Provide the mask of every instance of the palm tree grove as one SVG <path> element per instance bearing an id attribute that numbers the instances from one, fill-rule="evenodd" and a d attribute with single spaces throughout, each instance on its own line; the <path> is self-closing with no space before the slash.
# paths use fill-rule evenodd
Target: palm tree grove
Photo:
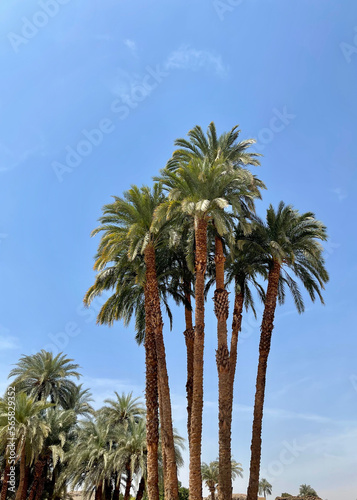
<path id="1" fill-rule="evenodd" d="M 115 187 L 108 186 L 107 205 L 92 207 L 99 217 L 92 220 L 92 233 L 97 249 L 93 262 L 85 263 L 88 268 L 94 265 L 94 279 L 83 292 L 84 309 L 96 316 L 99 343 L 102 330 L 110 326 L 113 338 L 120 325 L 134 328 L 136 342 L 144 354 L 144 364 L 133 359 L 133 370 L 145 372 L 145 394 L 133 388 L 124 392 L 113 386 L 102 404 L 95 404 L 91 387 L 82 381 L 82 367 L 63 350 L 58 353 L 46 349 L 22 355 L 10 371 L 6 389 L 0 401 L 0 500 L 201 500 L 268 499 L 280 476 L 270 477 L 262 465 L 266 436 L 264 413 L 266 390 L 269 386 L 271 353 L 288 332 L 275 332 L 276 311 L 287 302 L 291 321 L 315 302 L 324 303 L 323 292 L 329 278 L 324 255 L 327 229 L 318 214 L 295 207 L 281 192 L 282 201 L 264 206 L 271 186 L 264 184 L 264 156 L 256 151 L 254 138 L 245 138 L 238 126 L 221 133 L 212 121 L 205 130 L 197 124 L 174 143 L 174 151 L 148 185 L 135 184 L 137 178 L 133 174 L 125 192 L 115 192 Z M 240 405 L 240 336 L 246 317 L 256 317 L 259 345 L 246 377 L 256 386 L 252 410 L 246 416 L 250 421 L 249 449 L 237 438 L 240 424 L 235 408 Z M 185 419 L 186 435 L 180 435 L 175 424 L 177 409 L 171 389 L 169 375 L 176 368 L 170 365 L 167 351 L 178 321 L 185 326 L 180 336 L 185 352 L 186 372 L 179 374 L 186 397 Z M 218 441 L 211 457 L 204 451 L 205 371 L 205 344 L 214 338 L 216 372 L 209 377 L 216 380 L 217 393 L 215 421 Z M 301 482 L 311 480 L 314 476 L 297 479 L 296 498 L 319 498 L 314 488 Z M 239 456 L 231 456 L 233 447 L 249 454 L 251 462 L 242 464 Z M 247 492 L 238 494 L 242 477 L 247 479 Z M 188 479 L 185 487 L 179 477 L 185 467 Z M 124 349 L 117 353 L 119 365 L 125 353 Z M 92 309 L 98 299 L 102 299 L 100 308 Z M 292 494 L 284 493 L 279 498 L 295 498 Z M 106 349 L 113 350 L 109 340 Z"/>

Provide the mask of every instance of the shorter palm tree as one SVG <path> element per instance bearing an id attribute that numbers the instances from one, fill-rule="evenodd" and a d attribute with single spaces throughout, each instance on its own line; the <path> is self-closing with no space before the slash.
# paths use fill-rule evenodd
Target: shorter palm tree
<path id="1" fill-rule="evenodd" d="M 218 458 L 209 464 L 203 462 L 201 468 L 202 480 L 210 491 L 211 499 L 214 500 L 215 498 L 215 494 L 219 479 L 219 462 Z M 231 459 L 231 476 L 233 481 L 238 477 L 243 477 L 243 470 L 241 464 Z"/>
<path id="2" fill-rule="evenodd" d="M 316 492 L 310 485 L 302 484 L 301 486 L 300 484 L 299 495 L 297 496 L 302 497 L 308 496 L 313 497 L 318 497 L 317 493 Z"/>
<path id="3" fill-rule="evenodd" d="M 77 370 L 80 365 L 71 363 L 73 360 L 60 353 L 55 357 L 52 352 L 42 350 L 34 355 L 23 356 L 9 374 L 9 378 L 16 377 L 12 384 L 17 386 L 17 392 L 22 391 L 26 393 L 36 400 L 40 400 L 47 401 L 49 397 L 51 403 L 58 404 L 65 407 L 69 394 L 74 390 L 75 386 L 74 382 L 69 379 L 72 377 L 79 379 L 80 375 Z"/>
<path id="4" fill-rule="evenodd" d="M 272 494 L 272 485 L 264 478 L 262 478 L 259 482 L 259 494 L 264 496 L 265 500 L 267 496 Z"/>
<path id="5" fill-rule="evenodd" d="M 212 500 L 215 500 L 215 494 L 216 488 L 218 484 L 218 462 L 214 461 L 209 464 L 203 462 L 201 468 L 202 480 L 206 485 L 210 492 Z"/>

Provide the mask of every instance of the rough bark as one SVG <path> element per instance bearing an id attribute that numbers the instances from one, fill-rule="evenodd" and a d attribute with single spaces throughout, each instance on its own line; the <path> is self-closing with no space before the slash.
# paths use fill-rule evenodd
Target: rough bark
<path id="1" fill-rule="evenodd" d="M 202 422 L 203 400 L 203 367 L 205 314 L 204 293 L 206 265 L 207 265 L 207 221 L 203 219 L 195 219 L 195 240 L 196 244 L 195 267 L 195 323 L 194 356 L 193 392 L 191 418 L 189 452 L 190 450 L 189 483 L 189 496 L 190 500 L 202 500 L 201 454 L 202 440 Z"/>
<path id="2" fill-rule="evenodd" d="M 215 313 L 217 318 L 217 331 L 218 347 L 216 353 L 216 359 L 218 374 L 219 440 L 219 473 L 218 496 L 220 500 L 231 500 L 232 496 L 231 461 L 231 436 L 230 415 L 231 403 L 230 398 L 231 394 L 230 387 L 230 354 L 228 348 L 227 322 L 229 309 L 228 297 L 228 293 L 225 289 L 224 278 L 224 267 L 225 259 L 223 248 L 222 239 L 216 235 L 215 242 L 215 258 L 216 280 L 216 288 L 214 296 Z"/>
<path id="3" fill-rule="evenodd" d="M 177 471 L 174 442 L 173 433 L 171 405 L 169 383 L 166 362 L 166 357 L 163 336 L 163 323 L 161 314 L 160 299 L 157 280 L 156 270 L 155 249 L 150 243 L 145 250 L 146 278 L 146 286 L 148 294 L 148 301 L 150 304 L 151 318 L 153 329 L 155 333 L 155 340 L 157 357 L 158 377 L 159 390 L 161 395 L 159 399 L 160 412 L 161 434 L 163 453 L 165 453 L 166 467 L 164 479 L 166 479 L 165 490 L 165 500 L 178 500 L 178 486 Z"/>
<path id="4" fill-rule="evenodd" d="M 251 448 L 250 474 L 247 495 L 247 500 L 256 500 L 258 495 L 261 452 L 261 439 L 264 399 L 265 394 L 267 363 L 270 350 L 272 333 L 274 325 L 274 319 L 277 300 L 280 271 L 281 265 L 275 260 L 269 273 L 267 290 L 264 310 L 261 327 L 261 333 L 259 349 L 259 359 L 257 376 L 252 435 Z"/>
<path id="5" fill-rule="evenodd" d="M 215 500 L 216 496 L 215 498 L 215 487 L 211 487 L 209 488 L 210 492 L 211 500 Z"/>
<path id="6" fill-rule="evenodd" d="M 23 446 L 23 448 L 21 452 L 20 465 L 20 480 L 18 489 L 16 495 L 15 500 L 26 500 L 27 495 L 28 481 L 29 473 L 29 469 L 26 465 L 26 457 L 25 446 Z"/>
<path id="7" fill-rule="evenodd" d="M 8 485 L 10 470 L 10 465 L 7 460 L 4 472 L 4 476 L 2 485 L 1 494 L 0 500 L 6 500 L 7 496 Z"/>
<path id="8" fill-rule="evenodd" d="M 126 486 L 124 496 L 124 500 L 129 500 L 130 498 L 130 491 L 132 483 L 132 473 L 130 465 L 130 462 L 126 464 Z"/>
<path id="9" fill-rule="evenodd" d="M 142 500 L 143 497 L 145 492 L 145 480 L 144 476 L 142 476 L 140 481 L 136 497 L 136 500 Z"/>
<path id="10" fill-rule="evenodd" d="M 147 491 L 149 500 L 159 500 L 159 482 L 158 459 L 159 426 L 158 409 L 158 393 L 157 370 L 157 360 L 155 340 L 155 333 L 152 325 L 149 295 L 149 290 L 146 282 L 145 287 L 145 345 L 146 367 L 146 406 L 147 410 L 146 423 L 147 447 Z"/>
<path id="11" fill-rule="evenodd" d="M 186 328 L 184 333 L 186 346 L 187 358 L 187 380 L 186 384 L 187 404 L 187 420 L 188 442 L 190 442 L 190 430 L 192 407 L 193 383 L 193 373 L 194 351 L 194 331 L 192 317 L 192 309 L 188 307 L 185 307 L 185 326 Z M 191 305 L 191 282 L 185 282 L 184 284 L 185 298 L 188 304 Z"/>
<path id="12" fill-rule="evenodd" d="M 44 487 L 45 478 L 43 473 L 46 465 L 46 459 L 43 457 L 36 461 L 34 469 L 34 478 L 30 492 L 28 500 L 40 499 L 41 498 Z"/>

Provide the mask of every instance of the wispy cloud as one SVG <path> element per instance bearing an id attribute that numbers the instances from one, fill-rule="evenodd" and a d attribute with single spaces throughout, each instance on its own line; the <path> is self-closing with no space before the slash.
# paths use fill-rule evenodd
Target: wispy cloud
<path id="1" fill-rule="evenodd" d="M 12 151 L 4 144 L 0 142 L 0 172 L 4 172 L 9 171 L 19 166 L 27 161 L 28 159 L 37 154 L 44 154 L 44 145 L 37 145 L 31 148 L 25 149 L 21 152 L 16 152 Z"/>
<path id="2" fill-rule="evenodd" d="M 210 71 L 223 78 L 228 73 L 228 69 L 224 64 L 220 55 L 207 50 L 197 49 L 191 47 L 187 45 L 184 45 L 171 53 L 168 57 L 165 64 L 166 69 L 188 70 L 195 71 L 203 70 Z"/>
<path id="3" fill-rule="evenodd" d="M 10 335 L 10 330 L 4 326 L 0 325 L 0 350 L 3 350 L 16 349 L 20 347 L 18 338 Z"/>
<path id="4" fill-rule="evenodd" d="M 135 56 L 137 51 L 137 46 L 135 41 L 131 39 L 125 39 L 124 42 L 125 45 Z"/>
<path id="5" fill-rule="evenodd" d="M 332 191 L 337 197 L 338 201 L 342 202 L 344 200 L 348 197 L 348 194 L 341 188 L 339 187 L 332 190 Z"/>

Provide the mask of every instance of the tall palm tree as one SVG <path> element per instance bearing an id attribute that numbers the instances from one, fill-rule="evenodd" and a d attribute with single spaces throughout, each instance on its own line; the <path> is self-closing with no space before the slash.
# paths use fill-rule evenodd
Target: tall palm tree
<path id="1" fill-rule="evenodd" d="M 190 218 L 195 234 L 195 322 L 193 380 L 193 392 L 191 418 L 190 447 L 190 499 L 195 500 L 202 499 L 201 458 L 203 390 L 204 321 L 205 317 L 204 296 L 207 259 L 207 232 L 209 224 L 213 225 L 218 235 L 217 240 L 216 262 L 220 264 L 217 274 L 217 284 L 219 291 L 215 297 L 215 309 L 218 321 L 218 348 L 217 359 L 219 374 L 224 363 L 224 339 L 228 314 L 228 294 L 225 289 L 221 292 L 222 282 L 224 287 L 224 256 L 220 251 L 221 237 L 232 230 L 233 224 L 232 215 L 225 210 L 230 206 L 234 215 L 245 213 L 248 207 L 252 207 L 254 198 L 258 192 L 257 187 L 260 183 L 249 171 L 242 169 L 235 169 L 222 158 L 218 158 L 213 162 L 207 157 L 203 158 L 193 158 L 179 167 L 162 170 L 160 179 L 168 193 L 168 201 L 162 204 L 156 212 L 157 220 L 172 218 L 179 215 Z M 222 466 L 224 472 L 229 466 L 230 456 Z M 231 494 L 231 481 L 227 497 Z M 226 493 L 227 486 L 223 489 Z"/>
<path id="2" fill-rule="evenodd" d="M 138 254 L 143 254 L 145 265 L 145 283 L 144 287 L 145 305 L 145 320 L 146 378 L 147 423 L 148 458 L 148 491 L 150 500 L 158 499 L 157 477 L 157 449 L 158 429 L 157 406 L 157 389 L 159 393 L 160 416 L 163 438 L 164 453 L 166 460 L 166 478 L 165 487 L 167 499 L 177 499 L 178 495 L 177 469 L 175 460 L 170 396 L 166 362 L 166 358 L 162 332 L 163 328 L 156 264 L 156 250 L 163 241 L 164 224 L 158 229 L 153 230 L 153 218 L 156 208 L 165 200 L 160 184 L 155 184 L 152 191 L 146 186 L 140 189 L 135 186 L 125 192 L 123 198 L 115 197 L 114 203 L 105 206 L 103 210 L 104 214 L 100 220 L 102 225 L 93 232 L 93 234 L 103 231 L 98 253 L 100 255 L 95 265 L 96 269 L 100 270 L 113 261 L 120 252 L 123 246 L 128 248 L 128 258 L 134 260 Z"/>
<path id="3" fill-rule="evenodd" d="M 272 485 L 264 478 L 262 478 L 259 482 L 259 495 L 263 495 L 266 500 L 267 495 L 271 495 L 272 493 Z"/>
<path id="4" fill-rule="evenodd" d="M 50 352 L 43 350 L 34 355 L 23 356 L 9 374 L 9 378 L 16 377 L 12 384 L 17 386 L 17 391 L 23 391 L 30 395 L 36 400 L 41 400 L 46 401 L 49 397 L 52 404 L 60 404 L 63 408 L 67 398 L 75 388 L 75 383 L 69 378 L 74 377 L 78 379 L 80 375 L 77 370 L 80 366 L 71 362 L 74 360 L 67 358 L 61 353 L 55 356 Z"/>
<path id="5" fill-rule="evenodd" d="M 193 159 L 198 159 L 202 160 L 207 159 L 212 163 L 219 159 L 229 162 L 234 168 L 244 167 L 249 165 L 256 166 L 260 165 L 259 158 L 260 154 L 248 152 L 247 149 L 256 142 L 254 139 L 243 140 L 238 142 L 240 132 L 239 125 L 235 126 L 228 132 L 221 134 L 218 138 L 214 122 L 210 122 L 207 131 L 207 138 L 200 126 L 196 126 L 187 133 L 189 140 L 182 138 L 176 140 L 175 145 L 179 147 L 173 154 L 165 167 L 169 170 L 175 170 L 183 165 L 187 165 Z"/>
<path id="6" fill-rule="evenodd" d="M 267 364 L 271 343 L 275 312 L 279 294 L 284 297 L 284 283 L 286 284 L 292 293 L 298 312 L 304 312 L 304 303 L 296 282 L 289 274 L 288 270 L 295 274 L 300 280 L 314 302 L 317 296 L 323 304 L 321 291 L 328 280 L 328 274 L 324 266 L 323 249 L 318 240 L 327 240 L 326 227 L 310 212 L 301 214 L 297 211 L 281 202 L 276 212 L 270 204 L 265 223 L 257 218 L 253 241 L 245 243 L 246 248 L 254 248 L 255 252 L 260 253 L 266 261 L 268 280 L 264 311 L 261 326 L 261 333 L 259 349 L 259 359 L 257 376 L 251 449 L 250 474 L 247 496 L 247 500 L 256 500 L 259 487 L 259 478 L 261 451 L 261 435 L 266 379 Z M 284 277 L 283 283 L 280 276 Z"/>

